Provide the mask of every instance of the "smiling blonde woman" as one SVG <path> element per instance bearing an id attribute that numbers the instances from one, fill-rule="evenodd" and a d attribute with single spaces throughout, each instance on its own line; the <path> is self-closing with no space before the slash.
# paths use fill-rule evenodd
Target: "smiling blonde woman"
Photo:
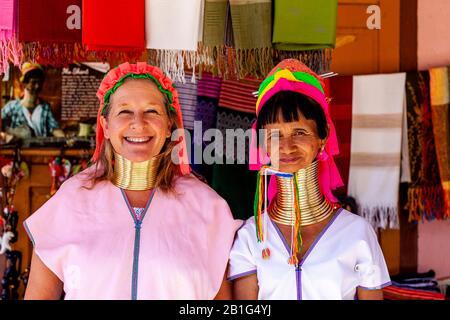
<path id="1" fill-rule="evenodd" d="M 235 232 L 242 223 L 233 219 L 227 203 L 205 184 L 192 175 L 187 160 L 187 150 L 183 136 L 176 141 L 171 141 L 172 132 L 183 127 L 178 95 L 171 82 L 158 68 L 144 63 L 130 64 L 125 62 L 109 72 L 103 80 L 97 94 L 100 104 L 97 122 L 97 143 L 92 166 L 65 182 L 56 194 L 23 223 L 34 246 L 30 278 L 25 299 L 59 299 L 64 292 L 65 299 L 222 299 L 230 297 L 231 290 L 224 278 L 229 253 Z M 178 151 L 178 163 L 172 161 L 171 156 L 176 146 Z"/>

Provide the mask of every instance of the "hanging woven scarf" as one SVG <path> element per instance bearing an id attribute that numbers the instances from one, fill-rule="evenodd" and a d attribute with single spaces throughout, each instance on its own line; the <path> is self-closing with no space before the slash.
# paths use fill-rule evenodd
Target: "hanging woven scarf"
<path id="1" fill-rule="evenodd" d="M 19 41 L 24 42 L 47 42 L 51 43 L 60 42 L 68 43 L 81 42 L 81 12 L 82 0 L 19 0 Z"/>
<path id="2" fill-rule="evenodd" d="M 219 195 L 225 199 L 231 210 L 235 219 L 247 220 L 249 218 L 253 215 L 253 204 L 254 190 L 256 187 L 256 180 L 257 172 L 248 170 L 248 165 L 242 164 L 214 164 L 212 170 L 212 187 Z"/>
<path id="3" fill-rule="evenodd" d="M 238 74 L 240 78 L 250 75 L 254 77 L 263 77 L 269 72 L 273 65 L 272 60 L 271 28 L 272 24 L 272 0 L 230 0 L 230 4 L 234 42 L 236 50 L 236 61 Z"/>
<path id="4" fill-rule="evenodd" d="M 348 190 L 350 195 L 355 198 L 358 204 L 358 213 L 369 221 L 375 229 L 398 228 L 398 204 L 402 125 L 402 114 L 404 97 L 405 77 L 404 73 L 382 75 L 354 76 L 353 81 L 351 152 Z"/>
<path id="5" fill-rule="evenodd" d="M 144 4 L 144 0 L 132 0 L 128 1 L 116 0 L 83 0 L 82 9 L 82 42 L 87 46 L 89 50 L 136 51 L 143 51 L 145 47 Z"/>
<path id="6" fill-rule="evenodd" d="M 214 77 L 209 73 L 202 72 L 200 80 L 198 80 L 197 89 L 197 102 L 195 110 L 195 121 L 201 123 L 201 131 L 196 123 L 196 127 L 194 127 L 194 131 L 192 145 L 194 152 L 192 152 L 194 159 L 192 163 L 193 170 L 201 174 L 210 184 L 212 180 L 212 174 L 213 166 L 196 160 L 199 154 L 203 154 L 204 150 L 211 143 L 207 141 L 203 141 L 204 134 L 208 129 L 216 127 L 217 109 L 222 79 L 218 77 Z"/>
<path id="7" fill-rule="evenodd" d="M 212 186 L 229 204 L 235 218 L 243 219 L 245 220 L 251 216 L 253 212 L 253 202 L 254 190 L 256 186 L 256 172 L 248 170 L 248 166 L 247 151 L 245 155 L 236 152 L 238 146 L 234 145 L 234 153 L 229 150 L 224 150 L 217 155 L 223 156 L 223 164 L 213 164 Z M 221 130 L 224 138 L 227 129 L 241 129 L 245 131 L 251 128 L 252 122 L 256 119 L 254 114 L 241 112 L 219 107 L 217 115 L 217 129 Z M 247 138 L 245 141 L 245 150 L 249 150 L 249 142 Z M 226 145 L 226 140 L 224 139 L 224 145 Z"/>
<path id="8" fill-rule="evenodd" d="M 276 50 L 275 62 L 288 58 L 294 58 L 303 62 L 319 75 L 329 71 L 331 62 L 331 50 L 326 48 L 334 48 L 336 37 L 337 0 L 301 1 L 303 0 L 274 0 L 274 15 L 273 36 L 272 41 Z"/>
<path id="9" fill-rule="evenodd" d="M 336 36 L 337 0 L 318 0 L 314 1 L 292 0 L 274 0 L 274 18 L 273 37 L 272 41 L 276 49 L 285 50 L 310 50 L 326 48 L 334 48 Z"/>
<path id="10" fill-rule="evenodd" d="M 186 73 L 185 77 L 186 79 L 186 83 L 176 83 L 176 88 L 179 95 L 179 99 L 183 116 L 184 126 L 187 129 L 192 130 L 194 127 L 195 112 L 197 105 L 197 84 L 191 82 L 192 73 Z"/>
<path id="11" fill-rule="evenodd" d="M 430 70 L 431 109 L 432 116 L 433 130 L 436 147 L 436 151 L 439 168 L 441 183 L 444 193 L 445 217 L 450 219 L 450 109 L 449 111 L 450 100 L 449 96 L 450 94 L 449 71 L 447 67 L 435 68 Z"/>
<path id="12" fill-rule="evenodd" d="M 24 57 L 26 60 L 33 61 L 43 64 L 50 64 L 55 67 L 66 66 L 74 61 L 81 61 L 76 59 L 82 48 L 81 42 L 82 38 L 81 28 L 82 18 L 82 0 L 19 0 L 19 39 L 23 44 Z"/>
<path id="13" fill-rule="evenodd" d="M 205 0 L 204 13 L 203 27 L 202 48 L 207 58 L 208 63 L 205 67 L 215 74 L 223 75 L 222 74 L 227 72 L 227 58 L 225 52 L 225 32 L 227 16 L 227 12 L 228 0 Z M 215 66 L 212 69 L 207 66 Z"/>
<path id="14" fill-rule="evenodd" d="M 245 78 L 247 79 L 235 80 L 223 80 L 221 89 L 219 105 L 222 107 L 238 111 L 250 113 L 255 113 L 255 106 L 257 101 L 257 97 L 253 93 L 258 91 L 260 85 L 263 79 L 255 79 Z"/>
<path id="15" fill-rule="evenodd" d="M 409 211 L 409 220 L 421 221 L 419 220 L 441 219 L 445 216 L 444 211 L 442 188 L 440 182 L 438 163 L 436 157 L 436 148 L 433 134 L 432 119 L 432 114 L 430 105 L 429 86 L 429 73 L 427 72 L 412 72 L 407 74 L 406 83 L 407 113 L 408 139 L 411 182 L 408 188 L 408 200 L 407 207 Z"/>
<path id="16" fill-rule="evenodd" d="M 117 65 L 125 61 L 143 61 L 147 60 L 147 53 L 145 50 L 129 51 L 120 51 L 100 50 L 96 51 L 90 50 L 84 45 L 80 43 L 54 43 L 28 42 L 23 44 L 23 51 L 24 59 L 28 61 L 33 61 L 43 65 L 51 65 L 55 67 L 65 67 L 75 61 L 107 62 L 111 65 Z"/>
<path id="17" fill-rule="evenodd" d="M 316 73 L 320 75 L 329 72 L 331 67 L 332 53 L 332 49 L 309 50 L 305 51 L 293 51 L 281 50 L 273 49 L 274 54 L 273 58 L 275 64 L 276 64 L 283 60 L 288 59 L 296 59 L 303 62 L 307 66 Z"/>
<path id="18" fill-rule="evenodd" d="M 197 103 L 195 114 L 195 121 L 201 121 L 202 125 L 202 135 L 208 129 L 212 128 L 216 126 L 216 120 L 217 110 L 221 87 L 222 79 L 218 77 L 214 77 L 208 73 L 203 73 L 201 78 L 198 82 Z M 196 141 L 200 144 L 203 142 Z"/>
<path id="19" fill-rule="evenodd" d="M 146 47 L 150 49 L 156 49 L 156 54 L 153 54 L 151 63 L 156 64 L 176 82 L 185 82 L 184 68 L 186 63 L 187 67 L 193 70 L 194 76 L 191 81 L 195 81 L 195 66 L 200 63 L 198 55 L 196 51 L 198 47 L 199 35 L 201 29 L 203 13 L 202 8 L 202 0 L 173 0 L 169 1 L 161 0 L 145 0 L 145 25 Z"/>
<path id="20" fill-rule="evenodd" d="M 410 183 L 411 181 L 410 161 L 409 156 L 408 132 L 408 127 L 407 98 L 406 100 L 407 93 L 405 96 L 403 107 L 402 131 L 402 139 L 401 162 L 401 170 L 400 183 Z M 403 207 L 402 210 L 405 210 L 404 205 L 405 205 L 404 201 L 403 190 L 405 188 L 401 188 L 400 195 L 400 205 Z"/>
<path id="21" fill-rule="evenodd" d="M 335 156 L 335 162 L 344 183 L 343 189 L 343 193 L 347 195 L 348 189 L 347 191 L 350 163 L 350 155 L 352 120 L 352 96 L 353 76 L 340 76 L 330 78 L 327 82 L 326 88 L 329 88 L 329 94 L 326 95 L 331 98 L 330 105 L 330 115 L 336 129 L 336 133 L 339 145 L 339 154 Z"/>
<path id="22" fill-rule="evenodd" d="M 220 96 L 220 92 L 222 83 L 222 79 L 220 77 L 216 77 L 209 73 L 203 73 L 201 77 L 198 82 L 198 96 L 203 96 L 211 98 L 216 98 L 217 100 Z"/>
<path id="23" fill-rule="evenodd" d="M 236 137 L 226 134 L 226 129 L 238 129 L 246 131 L 252 127 L 252 123 L 255 119 L 255 115 L 251 113 L 241 112 L 220 107 L 220 101 L 217 116 L 217 129 L 221 131 L 223 138 L 224 147 L 223 150 L 218 150 L 217 154 L 220 156 L 225 155 L 225 160 L 229 163 L 233 163 L 244 164 L 248 162 L 249 139 L 245 138 L 245 152 L 237 152 L 238 150 L 242 151 L 238 145 L 238 141 Z M 235 149 L 226 149 L 227 144 L 229 145 L 233 144 Z"/>
<path id="24" fill-rule="evenodd" d="M 22 61 L 22 50 L 21 46 L 17 40 L 17 32 L 15 29 L 15 19 L 17 15 L 17 0 L 0 0 L 0 75 L 8 72 L 9 64 L 11 62 L 18 67 Z"/>

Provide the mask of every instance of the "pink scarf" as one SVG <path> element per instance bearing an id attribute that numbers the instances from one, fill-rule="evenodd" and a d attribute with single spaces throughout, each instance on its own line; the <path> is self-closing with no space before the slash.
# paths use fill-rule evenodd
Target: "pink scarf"
<path id="1" fill-rule="evenodd" d="M 13 0 L 0 0 L 0 74 L 5 74 L 8 70 L 10 60 L 14 65 L 19 66 L 22 59 L 22 50 L 21 46 L 17 40 L 16 33 L 15 22 L 17 11 L 17 1 Z"/>

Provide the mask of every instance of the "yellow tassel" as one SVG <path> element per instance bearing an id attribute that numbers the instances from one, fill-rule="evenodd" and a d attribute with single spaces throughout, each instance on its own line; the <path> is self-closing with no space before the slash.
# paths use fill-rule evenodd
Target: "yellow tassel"
<path id="1" fill-rule="evenodd" d="M 264 171 L 269 167 L 267 166 L 262 166 L 259 172 L 258 171 L 257 187 L 255 199 L 255 206 L 254 211 L 256 222 L 257 233 L 257 237 L 260 242 L 264 241 L 262 220 L 262 207 L 264 199 L 264 191 L 266 186 L 264 186 L 263 177 Z"/>

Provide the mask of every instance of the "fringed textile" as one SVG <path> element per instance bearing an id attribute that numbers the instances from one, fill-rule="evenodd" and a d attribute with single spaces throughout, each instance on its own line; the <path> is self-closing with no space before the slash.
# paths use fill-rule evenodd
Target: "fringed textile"
<path id="1" fill-rule="evenodd" d="M 255 113 L 255 106 L 257 101 L 257 97 L 253 94 L 258 91 L 260 85 L 263 79 L 256 79 L 246 78 L 239 80 L 225 80 L 222 82 L 219 105 L 222 107 L 242 112 Z"/>
<path id="2" fill-rule="evenodd" d="M 405 73 L 362 76 L 354 76 L 353 81 L 351 152 L 349 179 L 349 195 L 355 198 L 358 204 L 358 214 L 364 217 L 376 229 L 399 228 L 398 209 L 398 200 L 400 180 L 400 164 L 403 108 L 405 81 Z"/>
<path id="3" fill-rule="evenodd" d="M 331 49 L 310 50 L 300 51 L 293 51 L 281 50 L 273 49 L 273 59 L 274 65 L 285 59 L 296 59 L 303 62 L 306 65 L 313 71 L 319 75 L 329 72 L 331 67 L 332 53 Z"/>
<path id="4" fill-rule="evenodd" d="M 217 124 L 216 128 L 220 130 L 224 139 L 224 150 L 218 150 L 218 155 L 220 156 L 224 153 L 227 161 L 232 162 L 237 162 L 241 164 L 248 163 L 249 139 L 245 138 L 245 152 L 239 153 L 235 152 L 238 150 L 237 145 L 238 141 L 237 138 L 230 135 L 226 136 L 226 129 L 239 129 L 245 131 L 251 128 L 252 124 L 255 119 L 255 115 L 250 113 L 240 112 L 226 108 L 222 108 L 219 101 L 219 106 L 217 114 Z M 231 142 L 234 146 L 233 150 L 225 148 L 227 143 L 231 146 Z M 225 138 L 229 139 L 228 142 Z"/>
<path id="5" fill-rule="evenodd" d="M 432 122 L 434 138 L 436 147 L 436 152 L 439 169 L 441 183 L 444 195 L 444 218 L 450 218 L 450 109 L 450 94 L 449 71 L 448 67 L 443 67 L 441 68 L 435 68 L 430 70 L 430 85 Z"/>
<path id="6" fill-rule="evenodd" d="M 180 104 L 183 116 L 184 127 L 190 130 L 194 129 L 195 111 L 197 107 L 197 83 L 192 83 L 191 80 L 192 74 L 187 72 L 185 76 L 186 80 L 186 83 L 175 83 L 176 88 L 178 92 Z"/>
<path id="7" fill-rule="evenodd" d="M 106 51 L 100 50 L 98 51 L 88 50 L 86 46 L 79 43 L 51 43 L 29 42 L 23 44 L 23 55 L 25 60 L 31 61 L 45 65 L 51 65 L 55 67 L 63 67 L 75 62 L 86 62 L 90 61 L 95 62 L 107 62 L 112 66 L 117 65 L 124 61 L 134 62 L 147 60 L 147 52 L 142 50 L 130 51 Z"/>
<path id="8" fill-rule="evenodd" d="M 337 140 L 338 140 L 340 153 L 335 156 L 335 161 L 342 178 L 344 185 L 342 188 L 337 189 L 337 191 L 342 191 L 343 195 L 346 195 L 348 191 L 348 183 L 350 164 L 350 158 L 352 127 L 352 98 L 353 76 L 339 76 L 326 79 L 328 84 L 326 87 L 329 88 L 329 92 L 328 96 L 330 100 L 330 115 L 336 129 Z"/>
<path id="9" fill-rule="evenodd" d="M 184 71 L 185 65 L 192 70 L 193 76 L 191 79 L 195 83 L 196 67 L 201 61 L 201 55 L 197 53 L 198 43 L 201 39 L 200 32 L 203 27 L 203 0 L 173 0 L 169 1 L 161 0 L 145 0 L 145 28 L 146 48 L 156 50 L 156 54 L 150 55 L 157 60 L 155 61 L 150 60 L 150 63 L 158 65 L 173 81 L 185 83 L 185 77 Z"/>
<path id="10" fill-rule="evenodd" d="M 269 72 L 273 65 L 272 58 L 272 51 L 271 38 L 272 32 L 271 28 L 272 24 L 272 0 L 255 0 L 251 1 L 243 0 L 230 0 L 230 6 L 232 22 L 233 37 L 236 50 L 236 59 L 237 71 L 240 78 L 247 76 L 251 76 L 259 78 L 264 76 Z"/>
<path id="11" fill-rule="evenodd" d="M 216 123 L 217 109 L 219 101 L 222 79 L 218 77 L 215 77 L 208 73 L 203 73 L 201 78 L 198 82 L 197 93 L 197 104 L 195 112 L 195 121 L 202 121 L 202 135 L 208 129 L 215 127 Z"/>
<path id="12" fill-rule="evenodd" d="M 291 0 L 274 0 L 274 14 L 273 37 L 272 41 L 276 49 L 296 51 L 301 50 L 313 50 L 327 48 L 334 48 L 336 40 L 337 0 L 319 0 L 313 1 Z"/>
<path id="13" fill-rule="evenodd" d="M 223 164 L 217 163 L 213 165 L 212 182 L 212 186 L 228 203 L 235 218 L 246 220 L 252 215 L 253 209 L 253 203 L 257 172 L 248 170 L 248 166 L 247 151 L 244 155 L 240 154 L 236 154 L 236 144 L 234 144 L 234 153 L 230 150 L 225 154 L 226 150 L 220 151 L 216 154 L 223 160 Z M 251 124 L 255 120 L 255 116 L 249 113 L 245 113 L 219 107 L 217 114 L 217 127 L 225 137 L 226 129 L 241 129 L 245 131 L 251 128 Z M 245 150 L 249 149 L 249 141 L 245 138 Z M 226 146 L 226 141 L 224 138 L 224 143 Z"/>
<path id="14" fill-rule="evenodd" d="M 107 62 L 114 66 L 126 61 L 133 63 L 147 59 L 145 48 L 144 25 L 144 0 L 132 0 L 131 2 L 98 0 L 82 0 L 82 29 L 81 38 L 78 42 L 36 41 L 25 43 L 24 48 L 26 59 L 43 64 L 47 64 L 57 67 L 67 66 L 73 62 L 94 61 Z M 110 17 L 115 15 L 120 11 L 121 24 L 111 22 Z"/>
<path id="15" fill-rule="evenodd" d="M 81 28 L 82 18 L 82 0 L 19 0 L 19 41 L 24 42 L 59 43 L 70 43 L 81 42 L 82 36 Z"/>
<path id="16" fill-rule="evenodd" d="M 224 54 L 225 44 L 225 32 L 227 16 L 227 12 L 228 0 L 205 0 L 203 27 L 203 35 L 202 39 L 203 51 L 208 58 L 208 62 L 205 67 L 217 65 L 217 69 L 211 71 L 215 74 L 224 69 L 219 66 L 226 66 L 226 55 Z"/>
<path id="17" fill-rule="evenodd" d="M 83 0 L 82 7 L 82 42 L 86 45 L 89 50 L 127 51 L 144 50 L 145 47 L 144 0 L 132 0 L 128 1 L 116 0 Z M 114 19 L 111 17 L 117 17 L 118 19 Z"/>
<path id="18" fill-rule="evenodd" d="M 444 217 L 444 208 L 442 187 L 440 183 L 439 171 L 432 125 L 432 113 L 430 103 L 429 72 L 412 72 L 407 74 L 406 83 L 407 113 L 408 138 L 411 182 L 408 187 L 408 197 L 407 206 L 409 213 L 409 221 L 414 221 L 440 219 Z"/>

